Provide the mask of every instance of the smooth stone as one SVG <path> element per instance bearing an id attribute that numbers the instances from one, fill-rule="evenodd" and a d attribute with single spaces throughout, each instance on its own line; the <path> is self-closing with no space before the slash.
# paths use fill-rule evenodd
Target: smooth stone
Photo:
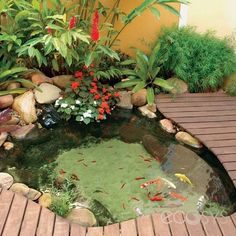
<path id="1" fill-rule="evenodd" d="M 68 220 L 73 223 L 76 223 L 82 226 L 86 227 L 90 227 L 96 225 L 97 222 L 95 217 L 93 213 L 89 210 L 85 208 L 75 208 L 71 210 L 67 217 Z"/>
<path id="2" fill-rule="evenodd" d="M 13 117 L 9 118 L 11 119 L 5 122 L 2 122 L 1 125 L 17 125 L 20 121 L 19 117 L 18 117 L 14 115 L 11 116 Z"/>
<path id="3" fill-rule="evenodd" d="M 147 102 L 147 91 L 146 89 L 142 89 L 137 92 L 133 94 L 132 93 L 131 99 L 131 103 L 135 106 L 139 107 L 144 106 Z"/>
<path id="4" fill-rule="evenodd" d="M 169 133 L 176 133 L 176 130 L 173 124 L 170 120 L 166 119 L 162 119 L 161 121 L 160 119 L 160 125 L 162 129 Z"/>
<path id="5" fill-rule="evenodd" d="M 0 172 L 0 188 L 9 189 L 12 185 L 14 181 L 13 177 L 9 174 L 4 172 Z"/>
<path id="6" fill-rule="evenodd" d="M 41 197 L 39 199 L 39 204 L 44 207 L 47 208 L 49 208 L 51 206 L 52 202 L 52 197 L 50 193 L 43 193 Z"/>
<path id="7" fill-rule="evenodd" d="M 117 102 L 117 107 L 124 108 L 122 109 L 127 109 L 131 110 L 133 107 L 133 106 L 131 102 L 131 96 L 132 92 L 130 91 L 120 91 L 120 95 L 119 99 L 120 99 L 118 103 Z"/>
<path id="8" fill-rule="evenodd" d="M 156 159 L 160 162 L 162 162 L 164 157 L 168 150 L 168 147 L 167 147 L 158 140 L 158 138 L 152 135 L 145 135 L 143 138 L 143 145 L 147 151 L 149 153 Z"/>
<path id="9" fill-rule="evenodd" d="M 5 142 L 3 145 L 4 149 L 7 151 L 8 151 L 14 148 L 14 144 L 11 142 Z"/>
<path id="10" fill-rule="evenodd" d="M 16 89 L 21 87 L 21 84 L 17 82 L 11 82 L 13 83 L 9 83 L 7 87 L 7 90 L 11 90 Z"/>
<path id="11" fill-rule="evenodd" d="M 58 75 L 60 76 L 56 76 L 51 78 L 53 81 L 54 85 L 55 85 L 60 88 L 63 89 L 67 88 L 66 87 L 70 82 L 70 81 L 73 77 L 73 75 Z"/>
<path id="12" fill-rule="evenodd" d="M 0 96 L 0 109 L 3 109 L 11 106 L 12 105 L 14 100 L 12 95 L 7 95 L 3 96 Z"/>
<path id="13" fill-rule="evenodd" d="M 26 185 L 22 183 L 15 183 L 11 186 L 10 190 L 16 193 L 18 193 L 24 196 L 26 196 L 29 192 L 30 188 Z"/>
<path id="14" fill-rule="evenodd" d="M 28 194 L 26 196 L 27 198 L 33 201 L 35 201 L 39 199 L 42 194 L 42 193 L 37 190 L 30 188 Z"/>
<path id="15" fill-rule="evenodd" d="M 6 140 L 8 136 L 8 133 L 6 132 L 1 132 L 0 135 L 0 148 Z"/>
<path id="16" fill-rule="evenodd" d="M 39 89 L 42 91 L 35 90 L 35 98 L 38 103 L 43 104 L 50 104 L 54 102 L 59 98 L 61 94 L 60 94 L 62 90 L 54 85 L 47 83 L 42 83 L 39 87 Z"/>
<path id="17" fill-rule="evenodd" d="M 184 81 L 177 78 L 173 78 L 175 77 L 171 78 L 167 79 L 167 80 L 170 84 L 171 85 L 174 87 L 170 92 L 172 94 L 182 94 L 188 92 L 188 86 Z"/>
<path id="18" fill-rule="evenodd" d="M 177 140 L 195 148 L 201 148 L 202 146 L 202 144 L 198 141 L 199 140 L 195 138 L 188 133 L 186 132 L 181 131 L 179 132 L 175 135 L 176 140 Z"/>
<path id="19" fill-rule="evenodd" d="M 155 113 L 157 112 L 157 107 L 155 103 L 154 104 L 150 104 L 152 105 L 147 104 L 147 109 L 152 112 Z"/>
<path id="20" fill-rule="evenodd" d="M 146 106 L 139 107 L 138 110 L 140 111 L 142 115 L 147 117 L 151 119 L 158 117 L 156 115 L 156 114 L 148 109 L 148 105 L 144 105 Z"/>
<path id="21" fill-rule="evenodd" d="M 11 136 L 16 139 L 19 140 L 21 140 L 25 138 L 35 127 L 35 125 L 33 124 L 28 124 L 30 125 L 26 125 L 21 127 L 15 131 L 11 132 Z"/>
<path id="22" fill-rule="evenodd" d="M 15 111 L 19 113 L 21 119 L 27 124 L 34 123 L 37 119 L 34 95 L 32 91 L 29 91 L 17 97 L 14 100 L 12 107 Z"/>
<path id="23" fill-rule="evenodd" d="M 47 76 L 40 72 L 36 72 L 32 74 L 31 75 L 31 80 L 34 84 L 39 85 L 43 83 L 51 83 L 53 82 L 51 78 L 47 77 Z"/>

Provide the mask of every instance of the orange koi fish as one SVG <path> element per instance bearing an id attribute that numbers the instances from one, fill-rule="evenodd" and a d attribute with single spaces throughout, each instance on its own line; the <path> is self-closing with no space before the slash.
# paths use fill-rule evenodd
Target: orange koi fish
<path id="1" fill-rule="evenodd" d="M 162 201 L 166 199 L 162 196 L 155 196 L 148 198 L 152 201 Z"/>
<path id="2" fill-rule="evenodd" d="M 144 183 L 140 185 L 140 188 L 144 188 L 148 187 L 148 186 L 153 184 L 157 184 L 157 188 L 160 189 L 162 188 L 163 184 L 162 180 L 160 178 L 156 178 L 158 179 L 151 180 Z"/>
<path id="3" fill-rule="evenodd" d="M 169 195 L 173 198 L 174 198 L 178 199 L 182 201 L 186 201 L 189 200 L 185 197 L 175 192 L 169 192 Z"/>

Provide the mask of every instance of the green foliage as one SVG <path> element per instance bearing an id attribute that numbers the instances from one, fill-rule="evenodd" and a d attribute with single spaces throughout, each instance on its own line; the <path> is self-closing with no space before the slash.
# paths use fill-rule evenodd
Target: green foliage
<path id="1" fill-rule="evenodd" d="M 179 29 L 175 27 L 172 28 L 165 29 L 158 40 L 158 44 L 161 44 L 160 53 L 165 53 L 165 59 L 163 63 L 162 71 L 161 71 L 164 76 L 169 77 L 174 76 L 188 83 L 190 92 L 195 92 L 214 91 L 222 86 L 224 77 L 231 74 L 236 70 L 236 56 L 231 45 L 227 39 L 218 39 L 211 31 L 204 34 L 200 34 L 195 31 L 195 28 L 189 27 Z"/>
<path id="2" fill-rule="evenodd" d="M 88 67 L 84 66 L 83 70 L 75 72 L 75 78 L 71 80 L 71 84 L 66 88 L 65 93 L 63 98 L 60 98 L 56 101 L 55 106 L 58 107 L 58 112 L 61 113 L 64 119 L 68 120 L 72 117 L 75 117 L 76 121 L 86 123 L 84 124 L 89 124 L 90 122 L 99 121 L 106 119 L 107 115 L 111 114 L 111 111 L 116 103 L 119 96 L 119 94 L 113 90 L 112 92 L 107 86 L 101 84 L 94 76 L 94 72 L 92 66 Z"/>
<path id="3" fill-rule="evenodd" d="M 157 59 L 157 55 L 159 52 L 160 47 L 158 44 L 152 51 L 150 55 L 148 56 L 141 51 L 137 49 L 136 58 L 136 66 L 134 70 L 130 69 L 124 71 L 124 75 L 125 73 L 128 77 L 128 80 L 120 83 L 116 84 L 116 88 L 122 88 L 133 87 L 133 92 L 136 92 L 144 88 L 147 88 L 147 98 L 148 104 L 153 104 L 154 102 L 155 87 L 160 87 L 168 91 L 172 90 L 173 88 L 167 81 L 162 78 L 159 77 L 159 73 L 161 69 L 162 64 L 162 60 L 161 57 Z M 131 60 L 130 63 L 134 63 Z"/>
<path id="4" fill-rule="evenodd" d="M 211 201 L 208 201 L 205 206 L 204 209 L 203 213 L 204 215 L 220 217 L 227 216 L 228 214 L 229 211 L 230 213 L 230 208 L 226 206 L 222 205 L 219 204 L 219 203 Z"/>

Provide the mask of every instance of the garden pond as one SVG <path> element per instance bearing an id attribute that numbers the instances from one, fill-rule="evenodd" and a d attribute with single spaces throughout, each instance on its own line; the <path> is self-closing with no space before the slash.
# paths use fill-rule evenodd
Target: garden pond
<path id="1" fill-rule="evenodd" d="M 234 203 L 236 199 L 235 188 L 224 169 L 213 154 L 205 148 L 199 149 L 192 149 L 177 142 L 173 135 L 167 133 L 161 129 L 158 121 L 163 118 L 160 113 L 156 119 L 148 119 L 142 116 L 136 111 L 117 109 L 109 119 L 105 121 L 88 125 L 81 125 L 75 122 L 64 122 L 52 129 L 37 129 L 20 142 L 16 142 L 14 148 L 8 152 L 1 150 L 0 167 L 0 172 L 7 172 L 13 176 L 16 182 L 21 182 L 41 191 L 52 191 L 60 197 L 60 192 L 67 191 L 73 195 L 73 201 L 65 204 L 72 204 L 67 207 L 85 207 L 91 209 L 97 219 L 98 225 L 105 225 L 109 223 L 118 222 L 134 218 L 140 215 L 158 212 L 182 210 L 186 212 L 199 212 L 210 215 L 228 215 L 235 211 Z M 182 181 L 175 175 L 179 173 L 188 177 L 189 183 Z M 66 182 L 67 188 L 61 187 Z"/>

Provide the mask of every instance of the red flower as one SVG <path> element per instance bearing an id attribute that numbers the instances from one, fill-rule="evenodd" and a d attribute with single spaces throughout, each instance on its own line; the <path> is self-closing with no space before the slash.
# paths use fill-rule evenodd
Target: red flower
<path id="1" fill-rule="evenodd" d="M 90 76 L 94 76 L 94 72 L 92 70 L 89 74 Z"/>
<path id="2" fill-rule="evenodd" d="M 69 29 L 71 29 L 75 27 L 77 22 L 77 18 L 75 16 L 71 17 L 71 18 L 69 22 Z"/>
<path id="3" fill-rule="evenodd" d="M 107 93 L 107 97 L 110 98 L 112 96 L 111 93 Z"/>
<path id="4" fill-rule="evenodd" d="M 109 107 L 108 103 L 104 101 L 103 101 L 101 105 L 101 108 L 108 109 Z"/>
<path id="5" fill-rule="evenodd" d="M 120 97 L 120 93 L 119 92 L 115 92 L 114 95 L 114 97 Z"/>
<path id="6" fill-rule="evenodd" d="M 98 120 L 104 120 L 104 115 L 100 114 L 99 113 Z"/>
<path id="7" fill-rule="evenodd" d="M 90 89 L 90 93 L 95 94 L 93 93 L 97 93 L 97 89 Z"/>
<path id="8" fill-rule="evenodd" d="M 107 108 L 106 111 L 106 113 L 110 114 L 111 112 L 110 108 Z"/>
<path id="9" fill-rule="evenodd" d="M 49 26 L 47 29 L 48 34 L 52 34 L 52 30 Z"/>
<path id="10" fill-rule="evenodd" d="M 108 92 L 107 91 L 107 90 L 104 86 L 102 89 L 103 94 L 104 93 Z"/>
<path id="11" fill-rule="evenodd" d="M 84 70 L 87 70 L 88 68 L 85 64 L 83 67 Z"/>
<path id="12" fill-rule="evenodd" d="M 97 100 L 101 98 L 102 97 L 98 94 L 97 93 L 94 97 L 95 100 Z"/>
<path id="13" fill-rule="evenodd" d="M 94 68 L 94 64 L 90 64 L 90 67 Z"/>
<path id="14" fill-rule="evenodd" d="M 93 80 L 93 82 L 97 82 L 97 78 L 94 77 Z"/>
<path id="15" fill-rule="evenodd" d="M 91 86 L 96 87 L 97 87 L 97 85 L 94 81 L 93 83 L 92 81 Z"/>
<path id="16" fill-rule="evenodd" d="M 94 15 L 92 25 L 91 39 L 95 42 L 99 40 L 99 14 L 97 9 L 94 13 Z"/>
<path id="17" fill-rule="evenodd" d="M 104 114 L 104 109 L 103 108 L 99 108 L 99 110 L 98 108 L 99 114 Z"/>
<path id="18" fill-rule="evenodd" d="M 76 71 L 75 73 L 75 77 L 78 78 L 82 77 L 83 75 L 84 74 L 80 71 Z"/>
<path id="19" fill-rule="evenodd" d="M 80 85 L 80 83 L 78 82 L 72 82 L 71 85 L 71 87 L 73 90 L 77 89 Z"/>

